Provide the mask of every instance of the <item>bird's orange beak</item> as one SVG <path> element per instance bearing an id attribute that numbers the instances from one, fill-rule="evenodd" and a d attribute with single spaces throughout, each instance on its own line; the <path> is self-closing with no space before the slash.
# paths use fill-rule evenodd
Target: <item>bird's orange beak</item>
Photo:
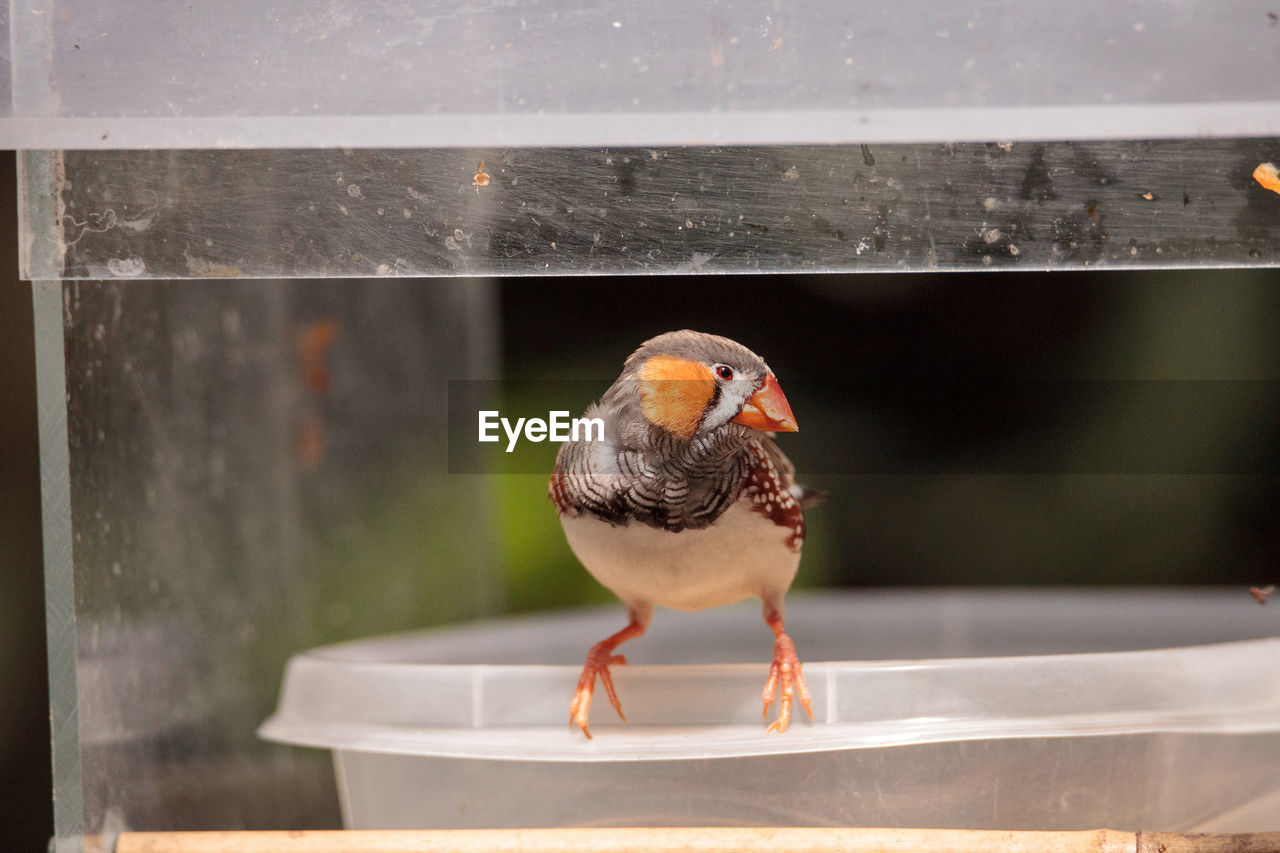
<path id="1" fill-rule="evenodd" d="M 763 431 L 789 432 L 798 431 L 798 427 L 787 400 L 774 376 L 770 374 L 766 376 L 764 386 L 756 391 L 733 421 Z"/>

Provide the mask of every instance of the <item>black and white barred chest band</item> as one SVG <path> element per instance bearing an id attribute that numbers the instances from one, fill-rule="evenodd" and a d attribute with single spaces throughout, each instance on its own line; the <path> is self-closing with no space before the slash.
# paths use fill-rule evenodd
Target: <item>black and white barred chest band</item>
<path id="1" fill-rule="evenodd" d="M 656 440 L 650 453 L 619 449 L 607 443 L 569 442 L 562 447 L 548 491 L 560 516 L 590 515 L 617 527 L 636 523 L 673 532 L 710 527 L 740 500 L 787 532 L 787 546 L 798 551 L 805 537 L 803 511 L 793 492 L 789 472 L 781 469 L 757 439 L 741 443 L 711 436 L 684 443 L 664 436 Z"/>

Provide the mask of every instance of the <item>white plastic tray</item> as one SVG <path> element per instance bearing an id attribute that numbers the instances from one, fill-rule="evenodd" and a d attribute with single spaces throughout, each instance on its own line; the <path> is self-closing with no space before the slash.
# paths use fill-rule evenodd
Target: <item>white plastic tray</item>
<path id="1" fill-rule="evenodd" d="M 507 620 L 440 632 L 380 638 L 305 652 L 291 660 L 277 713 L 261 728 L 268 740 L 335 749 L 347 822 L 357 827 L 766 822 L 1066 828 L 1094 825 L 1262 829 L 1250 802 L 1280 795 L 1280 645 L 1274 608 L 1259 608 L 1245 591 L 1044 592 L 839 594 L 796 598 L 787 613 L 814 700 L 815 723 L 800 719 L 783 735 L 765 735 L 760 700 L 773 638 L 750 605 L 689 615 L 658 612 L 648 634 L 623 648 L 634 665 L 616 668 L 616 686 L 631 725 L 620 724 L 602 693 L 592 710 L 593 741 L 569 730 L 567 707 L 586 648 L 621 625 L 621 610 Z"/>
<path id="2" fill-rule="evenodd" d="M 319 649 L 296 656 L 290 663 L 278 712 L 263 726 L 263 736 L 291 743 L 376 752 L 516 760 L 601 761 L 705 758 L 806 752 L 976 739 L 1186 731 L 1229 733 L 1280 730 L 1280 638 L 1149 650 L 1015 656 L 1018 630 L 1030 631 L 1022 650 L 1096 648 L 1110 641 L 1122 648 L 1182 635 L 1186 643 L 1204 637 L 1203 609 L 1261 617 L 1248 594 L 1185 596 L 1141 592 L 1128 600 L 1133 609 L 1173 620 L 1174 630 L 1136 637 L 1131 624 L 1085 627 L 1077 640 L 1056 633 L 1052 624 L 1073 614 L 1095 624 L 1118 600 L 1097 600 L 1101 612 L 1090 612 L 1091 595 L 1027 594 L 994 596 L 845 596 L 797 601 L 790 612 L 817 721 L 799 720 L 786 735 L 765 735 L 759 698 L 767 673 L 772 637 L 750 606 L 690 615 L 660 612 L 650 630 L 666 646 L 659 654 L 645 648 L 660 641 L 642 637 L 621 650 L 633 660 L 740 660 L 755 652 L 757 663 L 617 666 L 614 679 L 631 725 L 622 725 L 601 693 L 592 713 L 593 742 L 567 729 L 567 709 L 581 666 L 535 664 L 580 653 L 621 625 L 620 612 L 577 614 L 481 625 L 449 632 L 396 636 Z M 978 653 L 985 644 L 999 647 L 1000 657 L 826 661 L 841 651 L 853 657 L 868 619 L 880 624 L 886 616 L 899 616 L 894 635 L 913 625 L 922 632 L 906 649 L 936 642 L 933 654 Z M 872 651 L 890 651 L 891 638 L 879 638 Z"/>

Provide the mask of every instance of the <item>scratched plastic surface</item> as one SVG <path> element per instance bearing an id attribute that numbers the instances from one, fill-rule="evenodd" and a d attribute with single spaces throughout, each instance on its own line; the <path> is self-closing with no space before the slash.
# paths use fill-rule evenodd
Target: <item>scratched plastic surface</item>
<path id="1" fill-rule="evenodd" d="M 14 148 L 382 147 L 745 144 L 1280 135 L 1278 23 L 1272 6 L 1250 0 L 1115 3 L 1110 0 L 1029 3 L 1018 0 L 855 2 L 740 0 L 569 3 L 564 0 L 469 0 L 453 3 L 368 0 L 355 4 L 287 0 L 176 4 L 159 0 L 106 4 L 88 0 L 12 2 L 12 113 L 0 119 L 0 146 Z"/>
<path id="2" fill-rule="evenodd" d="M 290 151 L 30 152 L 23 156 L 23 271 L 31 278 L 388 277 L 471 275 L 881 271 L 1270 266 L 1280 265 L 1280 197 L 1250 176 L 1259 163 L 1280 159 L 1280 139 L 1203 139 L 1155 142 L 996 143 L 723 148 L 522 149 Z"/>
<path id="3" fill-rule="evenodd" d="M 593 707 L 593 741 L 568 730 L 567 706 L 586 648 L 621 624 L 616 610 L 491 623 L 438 633 L 394 636 L 315 650 L 292 658 L 276 714 L 261 729 L 269 739 L 335 750 L 346 820 L 351 827 L 691 824 L 891 825 L 1008 828 L 1169 827 L 1183 829 L 1280 829 L 1280 639 L 1275 621 L 1243 591 L 878 593 L 796 596 L 787 613 L 813 697 L 816 722 L 796 721 L 784 735 L 765 735 L 759 700 L 772 640 L 752 605 L 688 615 L 660 612 L 647 635 L 624 648 L 632 665 L 616 668 L 616 687 L 631 724 L 620 724 L 602 693 Z"/>

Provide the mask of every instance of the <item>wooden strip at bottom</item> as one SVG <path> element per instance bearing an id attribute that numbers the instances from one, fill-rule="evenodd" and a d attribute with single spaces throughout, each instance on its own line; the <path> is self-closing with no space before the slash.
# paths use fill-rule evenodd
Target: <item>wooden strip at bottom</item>
<path id="1" fill-rule="evenodd" d="M 633 853 L 638 850 L 657 853 L 897 853 L 1137 853 L 1137 839 L 1134 833 L 1106 830 L 1076 831 L 1000 831 L 933 829 L 817 828 L 566 828 L 544 829 L 228 832 L 122 833 L 114 853 L 438 853 Z M 1183 848 L 1177 853 L 1189 853 L 1193 848 Z"/>
<path id="2" fill-rule="evenodd" d="M 1280 853 L 1280 832 L 1266 832 L 1237 834 L 1140 832 L 1137 836 L 1137 853 Z"/>

